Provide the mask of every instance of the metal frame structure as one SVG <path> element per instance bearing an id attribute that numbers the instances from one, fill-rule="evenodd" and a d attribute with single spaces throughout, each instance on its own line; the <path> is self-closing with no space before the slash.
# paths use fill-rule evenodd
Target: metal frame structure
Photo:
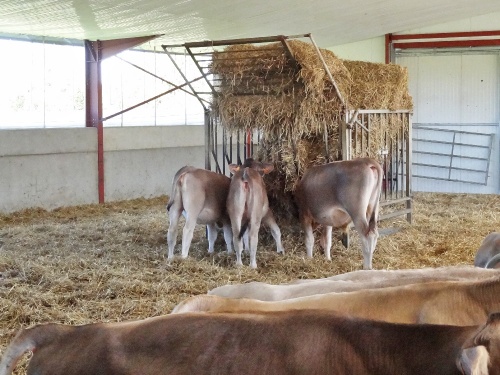
<path id="1" fill-rule="evenodd" d="M 397 140 L 391 142 L 386 146 L 391 148 L 390 157 L 384 157 L 385 182 L 381 206 L 405 205 L 403 209 L 396 209 L 389 213 L 381 216 L 381 220 L 404 215 L 410 223 L 412 219 L 411 175 L 411 111 L 359 110 L 353 111 L 348 108 L 342 96 L 337 84 L 311 34 L 285 36 L 281 35 L 269 37 L 197 42 L 178 45 L 162 45 L 163 50 L 169 55 L 183 48 L 191 57 L 205 79 L 207 91 L 197 91 L 190 87 L 194 95 L 198 97 L 205 110 L 205 168 L 211 170 L 215 162 L 215 171 L 226 174 L 226 165 L 234 162 L 241 163 L 243 159 L 252 155 L 254 145 L 259 145 L 259 134 L 244 133 L 239 130 L 234 136 L 228 133 L 224 127 L 219 131 L 219 124 L 205 104 L 212 97 L 217 95 L 218 78 L 211 75 L 210 70 L 211 56 L 217 48 L 232 46 L 243 44 L 253 44 L 279 42 L 281 52 L 292 62 L 292 66 L 299 70 L 299 64 L 295 60 L 287 43 L 289 39 L 307 38 L 314 47 L 329 79 L 341 103 L 345 120 L 341 126 L 342 152 L 343 160 L 348 160 L 352 157 L 350 151 L 353 146 L 352 142 L 356 142 L 352 135 L 354 128 L 361 129 L 369 143 L 369 129 L 372 116 L 399 116 L 407 121 L 410 133 L 409 138 L 401 134 Z M 325 145 L 325 155 L 329 155 L 328 133 L 325 125 L 324 133 Z M 254 92 L 242 92 L 237 95 L 246 95 L 263 94 Z M 187 83 L 188 81 L 178 66 L 176 67 Z M 253 142 L 256 136 L 258 141 Z"/>
<path id="2" fill-rule="evenodd" d="M 93 127 L 97 128 L 97 145 L 98 167 L 98 195 L 99 203 L 104 203 L 105 199 L 104 180 L 105 176 L 104 167 L 104 141 L 103 122 L 115 115 L 103 119 L 102 97 L 101 61 L 123 51 L 151 40 L 157 37 L 157 35 L 152 36 L 102 41 L 100 40 L 94 41 L 84 40 L 85 54 L 86 94 L 86 127 Z"/>

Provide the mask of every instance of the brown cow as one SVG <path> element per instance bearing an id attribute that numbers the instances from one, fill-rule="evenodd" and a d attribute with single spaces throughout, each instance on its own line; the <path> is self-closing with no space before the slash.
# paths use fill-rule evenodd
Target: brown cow
<path id="1" fill-rule="evenodd" d="M 179 304 L 173 309 L 172 313 L 181 313 L 197 311 L 212 312 L 271 311 L 306 309 L 330 310 L 367 319 L 380 320 L 397 323 L 420 323 L 462 325 L 468 325 L 479 324 L 486 320 L 489 313 L 500 311 L 500 277 L 496 276 L 488 279 L 468 281 L 439 281 L 376 289 L 372 289 L 342 293 L 331 293 L 294 298 L 280 301 L 262 301 L 243 298 L 237 299 L 227 298 L 211 295 L 199 295 L 188 298 Z"/>
<path id="2" fill-rule="evenodd" d="M 384 270 L 358 270 L 318 279 L 300 279 L 290 282 L 293 284 L 315 282 L 319 280 L 340 281 L 353 281 L 372 282 L 386 280 L 392 280 L 409 278 L 434 277 L 445 279 L 449 277 L 470 278 L 479 278 L 495 276 L 497 271 L 469 265 L 461 265 L 457 266 L 446 266 L 434 268 L 428 267 L 424 268 L 412 269 Z"/>
<path id="3" fill-rule="evenodd" d="M 336 276 L 345 277 L 338 280 L 328 278 L 312 280 L 303 283 L 283 284 L 276 285 L 259 282 L 252 282 L 241 284 L 224 285 L 211 290 L 206 294 L 232 298 L 247 298 L 265 301 L 276 301 L 320 294 L 346 292 L 373 289 L 444 280 L 471 280 L 489 278 L 500 275 L 496 270 L 467 266 L 457 266 L 453 267 L 446 267 L 410 270 L 382 270 L 356 271 Z M 364 276 L 373 275 L 369 278 Z M 359 277 L 360 281 L 356 281 Z"/>
<path id="4" fill-rule="evenodd" d="M 478 267 L 491 268 L 500 268 L 500 232 L 492 232 L 486 236 L 477 251 L 475 256 L 474 265 Z"/>
<path id="5" fill-rule="evenodd" d="M 363 269 L 372 269 L 372 259 L 378 236 L 377 226 L 379 206 L 379 201 L 383 176 L 383 171 L 377 160 L 366 158 L 353 159 L 355 160 L 333 162 L 328 164 L 311 167 L 305 172 L 295 191 L 295 196 L 299 211 L 299 217 L 305 233 L 305 243 L 308 257 L 312 257 L 314 240 L 312 224 L 317 223 L 324 226 L 321 242 L 327 259 L 331 259 L 330 252 L 332 232 L 332 227 L 343 229 L 345 236 L 349 224 L 352 222 L 360 237 L 363 256 Z"/>
<path id="6" fill-rule="evenodd" d="M 217 235 L 217 222 L 223 227 L 224 237 L 228 252 L 232 252 L 232 237 L 230 221 L 226 208 L 226 201 L 230 183 L 230 178 L 224 175 L 210 171 L 189 166 L 185 166 L 178 171 L 173 179 L 172 190 L 167 208 L 170 222 L 167 237 L 169 259 L 173 258 L 177 235 L 178 222 L 181 214 L 185 213 L 186 221 L 183 229 L 181 258 L 187 258 L 196 224 L 206 224 L 208 233 L 209 253 L 214 252 L 214 245 Z"/>
<path id="7" fill-rule="evenodd" d="M 324 312 L 304 311 L 253 314 L 198 314 L 170 315 L 129 322 L 91 324 L 82 326 L 74 326 L 53 324 L 41 325 L 20 331 L 4 353 L 0 365 L 0 375 L 10 375 L 22 355 L 29 350 L 33 352 L 27 371 L 27 375 L 174 375 L 223 375 L 227 374 L 250 375 L 345 375 L 350 374 L 419 375 L 500 374 L 500 314 L 491 315 L 486 322 L 479 326 L 403 325 L 350 318 Z"/>
<path id="8" fill-rule="evenodd" d="M 242 165 L 230 164 L 229 169 L 233 173 L 227 198 L 227 208 L 231 223 L 234 246 L 236 254 L 236 266 L 242 266 L 241 255 L 243 244 L 242 238 L 247 230 L 250 254 L 250 267 L 257 268 L 256 256 L 258 237 L 261 222 L 268 226 L 276 243 L 278 253 L 285 253 L 281 241 L 281 232 L 270 209 L 266 190 L 262 176 L 271 172 L 274 168 L 271 163 L 261 163 L 250 158 Z"/>

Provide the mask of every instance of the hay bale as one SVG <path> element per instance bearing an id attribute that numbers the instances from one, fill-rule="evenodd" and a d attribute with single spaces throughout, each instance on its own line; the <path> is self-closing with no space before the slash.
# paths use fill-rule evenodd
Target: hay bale
<path id="1" fill-rule="evenodd" d="M 294 60 L 287 56 L 281 43 L 270 43 L 262 45 L 234 45 L 214 53 L 211 67 L 217 92 L 213 99 L 212 109 L 219 123 L 230 132 L 260 130 L 263 139 L 257 158 L 273 161 L 277 167 L 269 193 L 278 199 L 283 194 L 281 205 L 289 206 L 287 193 L 292 192 L 306 169 L 311 166 L 341 159 L 340 126 L 347 109 L 412 109 L 412 104 L 408 89 L 408 80 L 406 68 L 391 64 L 380 64 L 339 59 L 333 52 L 323 49 L 319 50 L 345 102 L 341 101 L 314 46 L 299 40 L 289 40 L 288 44 Z M 401 131 L 407 132 L 408 126 L 403 117 L 389 116 L 371 121 L 369 135 L 363 134 L 356 127 L 353 132 L 352 157 L 366 156 L 381 159 L 381 150 L 388 148 L 388 142 L 394 141 Z"/>
<path id="2" fill-rule="evenodd" d="M 360 61 L 343 60 L 343 63 L 349 72 L 352 78 L 352 84 L 349 104 L 351 108 L 360 109 L 380 109 L 399 110 L 404 109 L 411 110 L 413 107 L 412 99 L 408 91 L 408 77 L 407 68 L 394 64 L 382 64 Z"/>

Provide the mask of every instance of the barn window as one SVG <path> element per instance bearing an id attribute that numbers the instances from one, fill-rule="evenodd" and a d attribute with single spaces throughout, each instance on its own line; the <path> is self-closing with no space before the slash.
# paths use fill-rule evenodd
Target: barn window
<path id="1" fill-rule="evenodd" d="M 75 127 L 84 126 L 85 120 L 85 72 L 83 44 L 64 40 L 55 42 L 40 38 L 36 39 L 26 38 L 25 40 L 13 39 L 0 39 L 0 50 L 3 57 L 0 61 L 0 81 L 2 85 L 0 92 L 0 128 L 32 128 Z"/>
<path id="2" fill-rule="evenodd" d="M 0 129 L 25 128 L 50 128 L 85 127 L 85 53 L 82 41 L 25 36 L 0 37 L 0 52 L 6 58 L 0 59 L 0 81 L 2 85 L 0 92 Z M 146 45 L 135 49 L 125 51 L 116 56 L 105 59 L 102 63 L 102 84 L 103 116 L 106 117 L 122 111 L 172 88 L 172 84 L 176 85 L 185 83 L 175 66 L 162 49 L 156 50 L 150 46 Z M 202 125 L 204 118 L 203 108 L 195 97 L 181 90 L 174 91 L 129 111 L 104 121 L 104 126 Z M 184 74 L 189 77 L 199 73 L 191 58 L 182 53 L 173 57 Z"/>

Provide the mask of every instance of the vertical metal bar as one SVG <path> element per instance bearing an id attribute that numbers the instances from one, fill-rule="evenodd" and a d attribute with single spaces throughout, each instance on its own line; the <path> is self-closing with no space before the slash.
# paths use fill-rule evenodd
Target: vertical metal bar
<path id="1" fill-rule="evenodd" d="M 368 114 L 367 115 L 367 127 L 371 132 L 372 116 L 374 115 Z M 370 132 L 367 132 L 366 142 L 366 146 L 369 153 L 370 141 Z"/>
<path id="2" fill-rule="evenodd" d="M 451 180 L 451 175 L 453 163 L 454 149 L 455 148 L 456 134 L 457 134 L 454 130 L 453 134 L 453 138 L 452 147 L 451 151 L 450 158 L 449 170 L 448 179 Z"/>
<path id="3" fill-rule="evenodd" d="M 247 156 L 247 149 L 246 134 L 244 134 L 243 137 L 243 160 L 246 160 Z"/>
<path id="4" fill-rule="evenodd" d="M 205 144 L 205 169 L 210 170 L 211 170 L 210 156 L 211 148 L 211 114 L 209 110 L 205 110 L 204 112 L 204 116 Z"/>
<path id="5" fill-rule="evenodd" d="M 101 74 L 102 46 L 101 41 L 93 41 L 85 40 L 85 56 L 86 78 L 86 127 L 95 127 L 97 130 L 97 154 L 98 184 L 98 199 L 99 203 L 104 203 L 105 199 L 104 176 L 105 172 L 104 167 L 104 139 L 103 130 L 102 107 L 102 87 Z"/>
<path id="6" fill-rule="evenodd" d="M 325 149 L 325 157 L 327 164 L 330 160 L 329 159 L 329 153 L 328 136 L 328 132 L 326 123 L 324 123 L 324 136 L 323 134 Z"/>
<path id="7" fill-rule="evenodd" d="M 405 141 L 406 143 L 405 134 L 405 130 L 404 128 L 407 123 L 407 114 L 403 114 L 403 127 L 401 130 L 401 140 L 400 144 L 401 160 L 401 171 L 400 169 L 401 176 L 401 180 L 400 189 L 401 187 L 400 196 L 404 198 L 404 178 L 405 156 L 404 151 L 405 153 Z"/>
<path id="8" fill-rule="evenodd" d="M 361 156 L 365 157 L 369 156 L 370 153 L 368 139 L 369 132 L 364 129 L 361 128 L 361 136 L 362 134 L 361 143 L 361 152 L 362 150 Z M 362 113 L 362 124 L 366 126 L 367 122 L 367 118 L 369 118 L 369 114 Z"/>
<path id="9" fill-rule="evenodd" d="M 230 145 L 229 159 L 229 163 L 233 163 L 233 136 L 231 132 L 229 139 Z"/>
<path id="10" fill-rule="evenodd" d="M 384 157 L 383 155 L 384 161 L 384 173 L 385 177 L 384 196 L 385 200 L 387 200 L 387 192 L 389 184 L 388 181 L 388 176 L 387 157 L 388 155 L 384 153 Z M 385 133 L 384 138 L 384 148 L 387 148 L 387 133 Z"/>
<path id="11" fill-rule="evenodd" d="M 487 185 L 487 181 L 488 177 L 490 163 L 491 159 L 491 155 L 493 146 L 494 136 L 493 134 L 490 134 L 490 139 L 489 150 L 488 155 L 486 168 L 485 179 L 484 185 Z"/>
<path id="12" fill-rule="evenodd" d="M 222 134 L 223 140 L 222 151 L 223 155 L 222 172 L 224 174 L 226 173 L 226 169 L 225 166 L 228 159 L 227 156 L 227 132 L 225 127 L 222 128 L 223 132 L 223 136 Z"/>
<path id="13" fill-rule="evenodd" d="M 237 134 L 237 164 L 241 165 L 242 163 L 240 155 L 240 132 L 238 129 Z"/>
<path id="14" fill-rule="evenodd" d="M 215 125 L 215 122 L 213 118 L 212 117 L 213 131 L 213 148 L 214 158 L 216 162 L 216 165 L 219 165 L 218 152 L 218 128 L 216 123 Z"/>
<path id="15" fill-rule="evenodd" d="M 351 144 L 349 140 L 351 138 L 349 137 L 350 129 L 348 129 L 347 120 L 349 116 L 346 110 L 344 114 L 345 116 L 344 121 L 341 121 L 341 138 L 342 156 L 342 160 L 350 160 L 350 154 Z"/>
<path id="16" fill-rule="evenodd" d="M 407 221 L 412 225 L 412 209 L 413 203 L 411 197 L 411 185 L 412 179 L 411 175 L 412 165 L 412 126 L 411 115 L 412 114 L 408 113 L 408 133 L 407 137 L 406 158 L 406 195 L 409 199 L 407 200 L 406 207 L 407 209 L 411 210 L 407 215 Z"/>

